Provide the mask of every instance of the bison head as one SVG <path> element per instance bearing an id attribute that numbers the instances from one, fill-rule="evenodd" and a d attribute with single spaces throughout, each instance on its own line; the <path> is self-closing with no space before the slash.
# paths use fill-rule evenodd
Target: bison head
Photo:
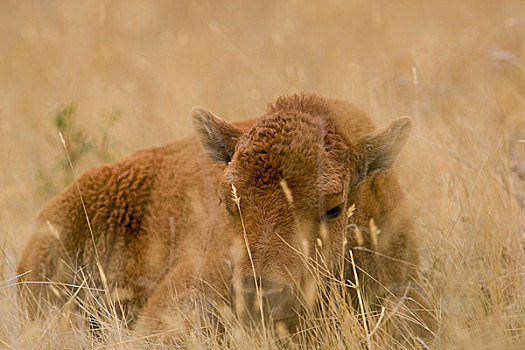
<path id="1" fill-rule="evenodd" d="M 335 271 L 343 264 L 347 231 L 347 212 L 352 203 L 355 189 L 368 175 L 388 169 L 408 137 L 411 121 L 407 118 L 400 118 L 384 129 L 352 137 L 352 130 L 343 130 L 348 123 L 340 118 L 352 118 L 352 115 L 338 115 L 330 112 L 318 113 L 299 108 L 275 109 L 257 120 L 249 130 L 245 131 L 220 119 L 204 108 L 194 108 L 194 123 L 204 148 L 213 161 L 226 164 L 219 185 L 219 194 L 224 210 L 237 237 L 233 259 L 232 306 L 242 319 L 254 321 L 266 320 L 281 321 L 292 327 L 296 321 L 297 310 L 315 302 L 317 293 L 314 281 L 315 267 Z"/>

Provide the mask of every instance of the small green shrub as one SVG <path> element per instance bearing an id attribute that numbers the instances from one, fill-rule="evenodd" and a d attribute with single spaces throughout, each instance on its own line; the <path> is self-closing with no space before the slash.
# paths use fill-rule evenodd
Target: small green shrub
<path id="1" fill-rule="evenodd" d="M 112 149 L 116 146 L 110 136 L 110 131 L 112 126 L 122 118 L 122 112 L 117 109 L 112 111 L 104 124 L 99 127 L 97 132 L 93 133 L 77 125 L 76 121 L 77 103 L 68 103 L 58 108 L 52 117 L 52 122 L 58 138 L 60 133 L 65 143 L 67 154 L 62 146 L 59 150 L 57 143 L 57 153 L 56 160 L 49 166 L 41 165 L 39 166 L 37 175 L 40 181 L 39 190 L 39 197 L 45 200 L 54 195 L 64 187 L 73 181 L 75 174 L 71 167 L 75 168 L 89 158 L 96 163 L 108 163 L 114 160 L 115 156 Z"/>

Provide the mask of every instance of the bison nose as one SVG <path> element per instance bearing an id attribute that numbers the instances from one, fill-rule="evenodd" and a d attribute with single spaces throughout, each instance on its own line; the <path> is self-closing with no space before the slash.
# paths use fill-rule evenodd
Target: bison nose
<path id="1" fill-rule="evenodd" d="M 293 306 L 293 300 L 290 286 L 265 279 L 258 279 L 257 284 L 253 277 L 248 277 L 243 280 L 242 289 L 240 295 L 243 304 L 242 311 L 244 321 L 248 323 L 258 323 L 264 320 L 265 322 L 286 321 L 294 317 L 295 313 Z"/>
<path id="2" fill-rule="evenodd" d="M 285 291 L 286 290 L 285 286 L 272 283 L 264 282 L 264 286 L 262 281 L 257 285 L 252 282 L 245 283 L 242 291 L 243 297 L 249 300 L 261 298 L 268 303 L 273 304 L 278 304 L 286 294 Z"/>

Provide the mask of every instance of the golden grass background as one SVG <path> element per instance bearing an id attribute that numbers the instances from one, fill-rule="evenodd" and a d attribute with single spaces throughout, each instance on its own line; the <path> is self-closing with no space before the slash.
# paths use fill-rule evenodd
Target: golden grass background
<path id="1" fill-rule="evenodd" d="M 401 115 L 413 116 L 413 134 L 397 165 L 409 199 L 419 210 L 417 226 L 421 243 L 423 286 L 433 303 L 440 326 L 432 349 L 525 349 L 525 265 L 524 246 L 525 224 L 525 141 L 525 96 L 525 4 L 521 1 L 261 1 L 130 1 L 14 1 L 0 3 L 0 254 L 0 348 L 27 348 L 124 347 L 123 343 L 95 344 L 78 340 L 67 327 L 58 327 L 54 318 L 40 323 L 27 322 L 16 305 L 14 279 L 16 262 L 37 214 L 53 193 L 41 192 L 43 171 L 52 177 L 51 165 L 64 155 L 52 118 L 61 105 L 76 103 L 77 126 L 93 135 L 107 134 L 111 152 L 119 157 L 145 147 L 159 145 L 191 134 L 190 110 L 193 105 L 204 105 L 229 121 L 258 116 L 280 94 L 307 91 L 350 100 L 370 113 L 379 126 Z M 98 159 L 88 154 L 75 165 L 76 174 L 100 163 Z M 116 110 L 121 116 L 116 122 L 108 122 Z"/>

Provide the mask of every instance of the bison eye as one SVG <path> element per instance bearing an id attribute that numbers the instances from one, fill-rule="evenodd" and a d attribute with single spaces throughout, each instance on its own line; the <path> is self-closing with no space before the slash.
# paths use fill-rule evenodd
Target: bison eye
<path id="1" fill-rule="evenodd" d="M 342 203 L 330 209 L 321 217 L 321 221 L 329 221 L 335 219 L 340 216 L 341 213 L 344 205 L 344 203 Z"/>
<path id="2" fill-rule="evenodd" d="M 228 212 L 229 215 L 234 216 L 235 216 L 235 214 L 233 210 L 227 205 L 225 207 L 227 212 Z"/>
<path id="3" fill-rule="evenodd" d="M 235 212 L 234 211 L 228 204 L 229 203 L 225 203 L 225 206 L 226 210 L 230 216 L 235 216 Z"/>
<path id="4" fill-rule="evenodd" d="M 234 216 L 235 216 L 235 213 L 226 202 L 221 199 L 219 201 L 219 205 L 224 204 L 225 208 L 229 215 Z"/>

